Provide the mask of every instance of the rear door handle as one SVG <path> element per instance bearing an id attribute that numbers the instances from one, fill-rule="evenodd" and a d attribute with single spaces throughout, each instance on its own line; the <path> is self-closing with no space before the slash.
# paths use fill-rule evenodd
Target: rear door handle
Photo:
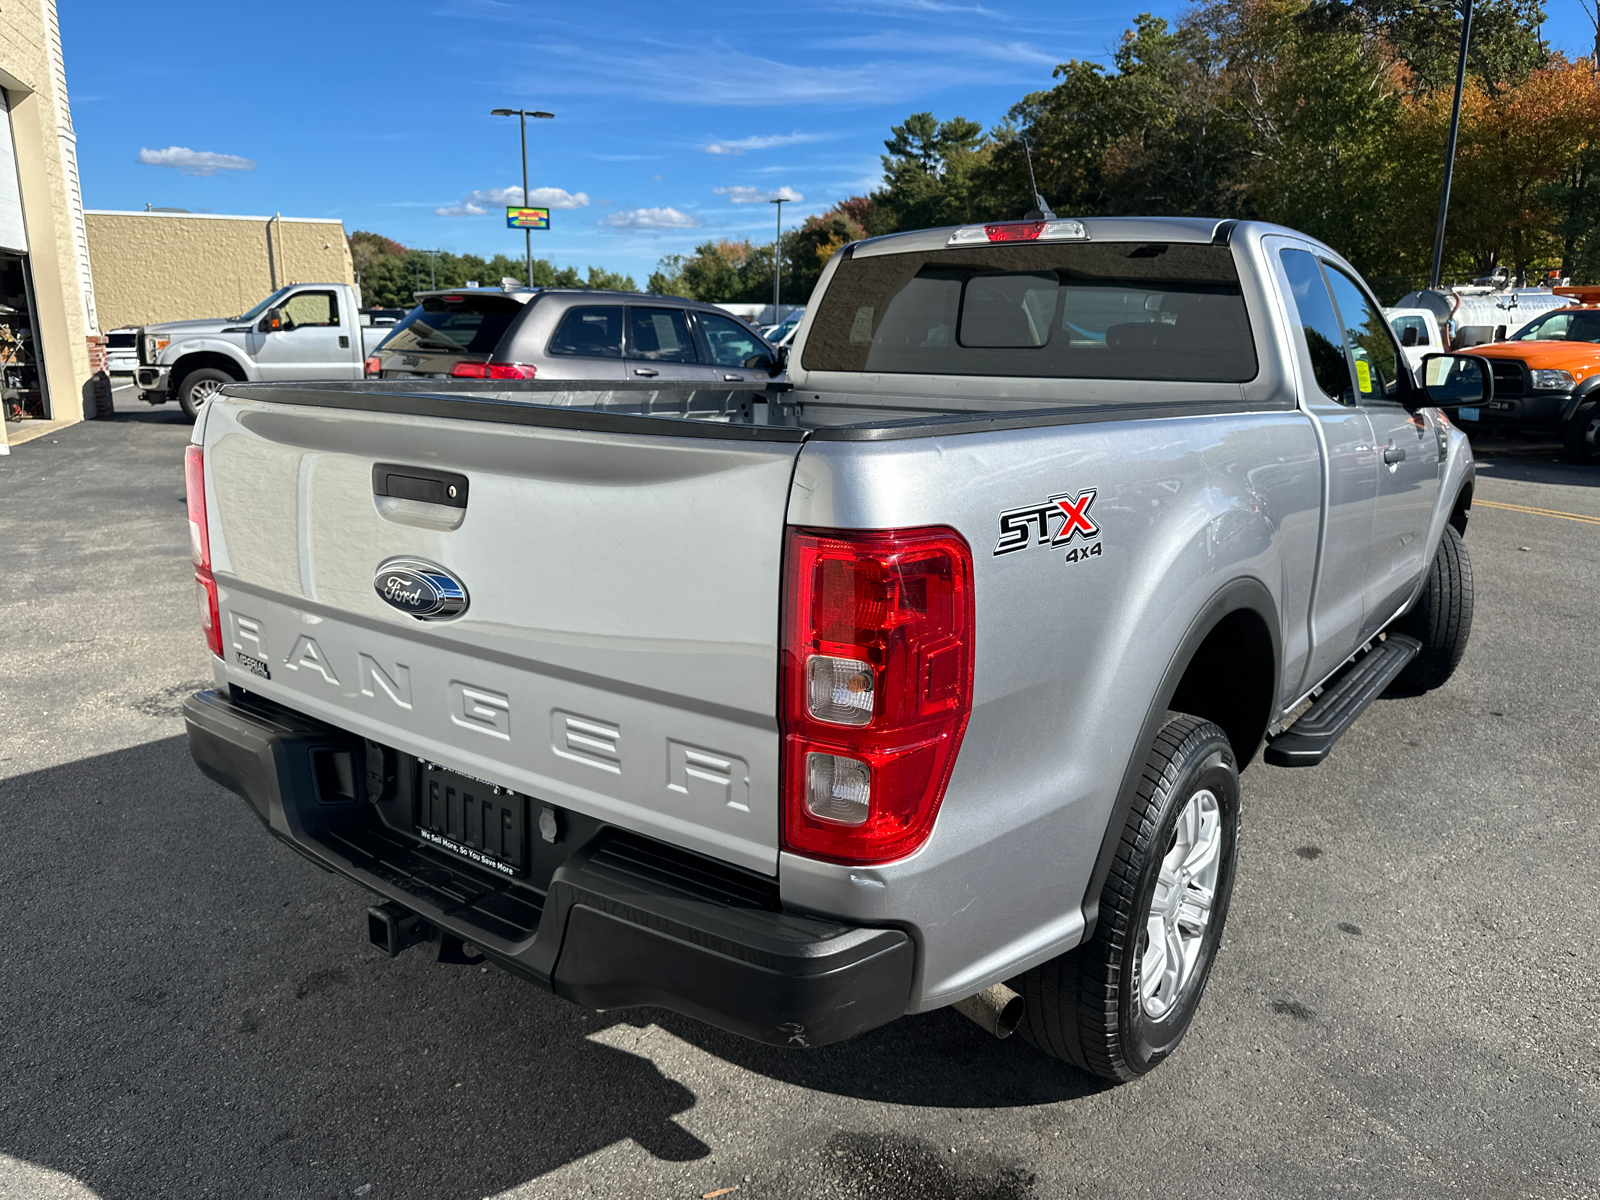
<path id="1" fill-rule="evenodd" d="M 660 374 L 657 370 L 649 368 L 634 368 L 634 375 L 646 377 L 656 377 Z"/>
<path id="2" fill-rule="evenodd" d="M 1391 447 L 1384 449 L 1383 459 L 1386 464 L 1394 464 L 1398 463 L 1406 458 L 1406 452 L 1404 448 Z"/>

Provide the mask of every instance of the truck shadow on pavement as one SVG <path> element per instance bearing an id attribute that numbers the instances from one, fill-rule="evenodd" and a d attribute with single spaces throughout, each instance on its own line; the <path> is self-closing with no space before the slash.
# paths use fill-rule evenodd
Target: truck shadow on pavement
<path id="1" fill-rule="evenodd" d="M 181 735 L 0 781 L 0 815 L 8 834 L 0 869 L 0 905 L 9 925 L 0 1000 L 1 1153 L 74 1176 L 102 1198 L 205 1193 L 343 1195 L 372 1182 L 371 1196 L 490 1195 L 628 1139 L 659 1159 L 685 1163 L 713 1152 L 678 1120 L 697 1104 L 696 1093 L 626 1046 L 647 1041 L 673 1058 L 699 1051 L 786 1085 L 897 1104 L 972 1107 L 1026 1106 L 1090 1095 L 1102 1086 L 1013 1040 L 1001 1044 L 949 1011 L 903 1019 L 844 1045 L 794 1053 L 754 1044 L 666 1012 L 590 1013 L 496 970 L 435 964 L 420 948 L 389 961 L 366 945 L 362 917 L 368 898 L 356 885 L 317 870 L 271 839 L 239 800 L 198 775 Z"/>

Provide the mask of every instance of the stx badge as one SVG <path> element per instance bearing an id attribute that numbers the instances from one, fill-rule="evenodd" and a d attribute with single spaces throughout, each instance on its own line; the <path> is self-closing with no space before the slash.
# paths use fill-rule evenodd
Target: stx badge
<path id="1" fill-rule="evenodd" d="M 1066 545 L 1078 537 L 1091 544 L 1082 549 L 1083 557 L 1100 554 L 1099 527 L 1088 515 L 1098 490 L 1089 487 L 1080 493 L 1062 493 L 1051 496 L 1044 502 L 1004 511 L 999 515 L 999 539 L 993 553 L 997 556 L 1025 549 L 1032 543 L 1057 547 Z M 1079 559 L 1079 548 L 1073 548 L 1068 557 L 1073 560 Z M 1051 522 L 1058 519 L 1062 522 L 1052 535 Z"/>

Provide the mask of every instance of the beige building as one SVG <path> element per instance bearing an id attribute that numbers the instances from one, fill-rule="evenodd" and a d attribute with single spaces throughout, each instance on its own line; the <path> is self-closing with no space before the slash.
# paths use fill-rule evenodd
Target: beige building
<path id="1" fill-rule="evenodd" d="M 95 305 L 88 243 L 55 0 L 6 0 L 0 7 L 0 403 L 7 419 L 0 427 L 0 454 L 8 453 L 8 443 L 110 409 L 110 392 Z"/>
<path id="2" fill-rule="evenodd" d="M 245 311 L 283 284 L 307 282 L 355 282 L 352 258 L 340 220 L 163 212 L 87 211 L 86 217 L 89 254 L 94 266 L 94 301 L 105 330 L 176 320 L 223 317 Z"/>

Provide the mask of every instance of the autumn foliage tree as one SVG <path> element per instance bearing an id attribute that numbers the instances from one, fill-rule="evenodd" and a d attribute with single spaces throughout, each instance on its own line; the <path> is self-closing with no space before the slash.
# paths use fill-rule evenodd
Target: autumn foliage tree
<path id="1" fill-rule="evenodd" d="M 973 121 L 916 113 L 885 142 L 885 184 L 872 198 L 877 231 L 1021 216 L 1031 204 L 1024 147 L 1030 150 L 1039 188 L 1057 213 L 1084 215 L 1145 214 L 1257 218 L 1281 223 L 1325 240 L 1398 295 L 1429 269 L 1460 26 L 1455 0 L 1202 0 L 1175 24 L 1148 14 L 1139 15 L 1115 49 L 1109 65 L 1075 59 L 1056 67 L 1052 87 L 1024 96 L 998 125 L 982 133 Z M 1503 265 L 1521 273 L 1555 269 L 1581 279 L 1600 278 L 1600 112 L 1593 61 L 1551 54 L 1539 38 L 1540 0 L 1477 0 L 1446 246 L 1446 276 L 1472 276 Z"/>

